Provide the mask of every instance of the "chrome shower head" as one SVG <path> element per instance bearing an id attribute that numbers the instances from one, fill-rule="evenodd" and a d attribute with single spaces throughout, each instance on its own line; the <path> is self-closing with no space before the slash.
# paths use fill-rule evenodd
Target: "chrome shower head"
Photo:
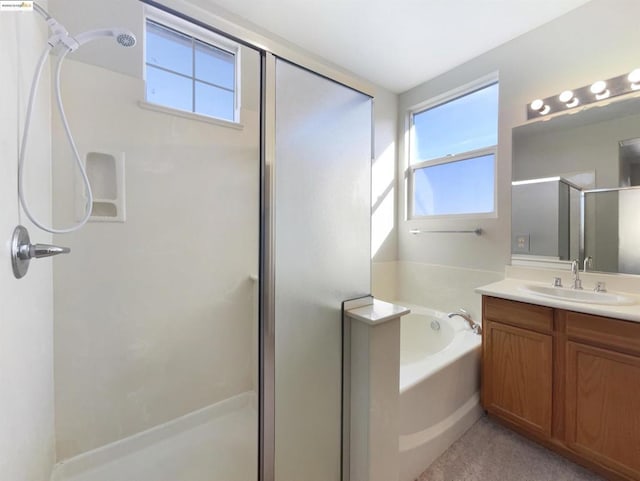
<path id="1" fill-rule="evenodd" d="M 121 46 L 126 47 L 131 47 L 135 45 L 136 43 L 136 38 L 132 33 L 128 32 L 121 32 L 123 33 L 119 33 L 116 37 L 116 40 Z"/>
<path id="2" fill-rule="evenodd" d="M 132 32 L 124 29 L 115 28 L 113 29 L 101 29 L 84 32 L 74 36 L 79 46 L 98 38 L 107 37 L 114 37 L 119 44 L 124 47 L 133 47 L 136 43 L 136 37 Z"/>

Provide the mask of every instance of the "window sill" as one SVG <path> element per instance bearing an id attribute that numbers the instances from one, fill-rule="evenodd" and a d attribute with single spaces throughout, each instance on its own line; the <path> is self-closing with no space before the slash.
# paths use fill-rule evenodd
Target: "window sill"
<path id="1" fill-rule="evenodd" d="M 229 121 L 195 113 L 172 108 L 145 101 L 138 101 L 138 106 L 143 109 L 162 113 L 170 115 L 212 124 L 233 129 L 240 130 L 244 130 L 244 125 L 240 123 Z"/>

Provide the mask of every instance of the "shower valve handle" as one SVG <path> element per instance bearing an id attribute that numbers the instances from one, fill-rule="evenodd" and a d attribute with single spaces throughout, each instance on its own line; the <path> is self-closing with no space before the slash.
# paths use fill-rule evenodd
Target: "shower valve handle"
<path id="1" fill-rule="evenodd" d="M 59 254 L 67 254 L 72 251 L 67 247 L 62 247 L 54 246 L 47 244 L 29 244 L 28 246 L 24 246 L 24 251 L 29 251 L 24 253 L 29 259 L 55 256 Z"/>
<path id="2" fill-rule="evenodd" d="M 71 252 L 70 248 L 65 247 L 61 247 L 53 245 L 43 244 L 29 244 L 24 246 L 20 249 L 19 256 L 21 258 L 40 258 L 54 256 L 60 254 L 66 254 Z"/>
<path id="3" fill-rule="evenodd" d="M 50 257 L 60 254 L 70 253 L 70 248 L 44 244 L 31 244 L 27 229 L 22 226 L 17 226 L 14 231 L 11 244 L 12 249 L 12 265 L 14 274 L 17 279 L 22 278 L 27 272 L 30 260 L 36 258 Z"/>

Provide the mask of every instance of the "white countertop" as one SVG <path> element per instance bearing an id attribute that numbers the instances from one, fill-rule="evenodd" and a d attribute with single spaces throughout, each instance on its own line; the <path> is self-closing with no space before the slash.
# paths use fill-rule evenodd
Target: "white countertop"
<path id="1" fill-rule="evenodd" d="M 370 325 L 375 326 L 410 313 L 410 309 L 399 305 L 390 303 L 376 299 L 374 299 L 372 304 L 346 311 L 347 315 L 352 318 L 366 323 Z"/>
<path id="2" fill-rule="evenodd" d="M 542 296 L 523 290 L 523 286 L 530 285 L 550 286 L 552 284 L 519 279 L 514 279 L 508 278 L 501 281 L 476 288 L 475 292 L 480 294 L 523 302 L 574 311 L 631 321 L 640 322 L 640 295 L 633 293 L 619 293 L 632 298 L 637 302 L 633 305 L 607 305 L 591 304 L 569 301 Z"/>

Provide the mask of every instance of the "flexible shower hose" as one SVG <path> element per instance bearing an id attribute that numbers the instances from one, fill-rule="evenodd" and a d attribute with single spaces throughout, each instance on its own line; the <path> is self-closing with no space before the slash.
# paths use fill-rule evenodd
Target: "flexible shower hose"
<path id="1" fill-rule="evenodd" d="M 60 80 L 61 68 L 64 59 L 71 50 L 66 48 L 60 55 L 57 63 L 54 81 L 55 93 L 57 106 L 68 141 L 73 153 L 75 163 L 81 175 L 87 199 L 84 217 L 76 224 L 66 228 L 57 229 L 52 226 L 46 226 L 35 217 L 28 205 L 24 190 L 24 169 L 26 157 L 27 144 L 31 121 L 31 116 L 40 79 L 44 65 L 52 49 L 49 43 L 41 55 L 36 69 L 31 87 L 25 118 L 25 124 L 20 148 L 18 166 L 18 189 L 20 204 L 27 217 L 39 228 L 53 234 L 64 234 L 76 231 L 86 224 L 91 215 L 93 200 L 93 196 L 84 164 L 81 159 L 74 140 L 65 114 L 61 96 Z"/>

